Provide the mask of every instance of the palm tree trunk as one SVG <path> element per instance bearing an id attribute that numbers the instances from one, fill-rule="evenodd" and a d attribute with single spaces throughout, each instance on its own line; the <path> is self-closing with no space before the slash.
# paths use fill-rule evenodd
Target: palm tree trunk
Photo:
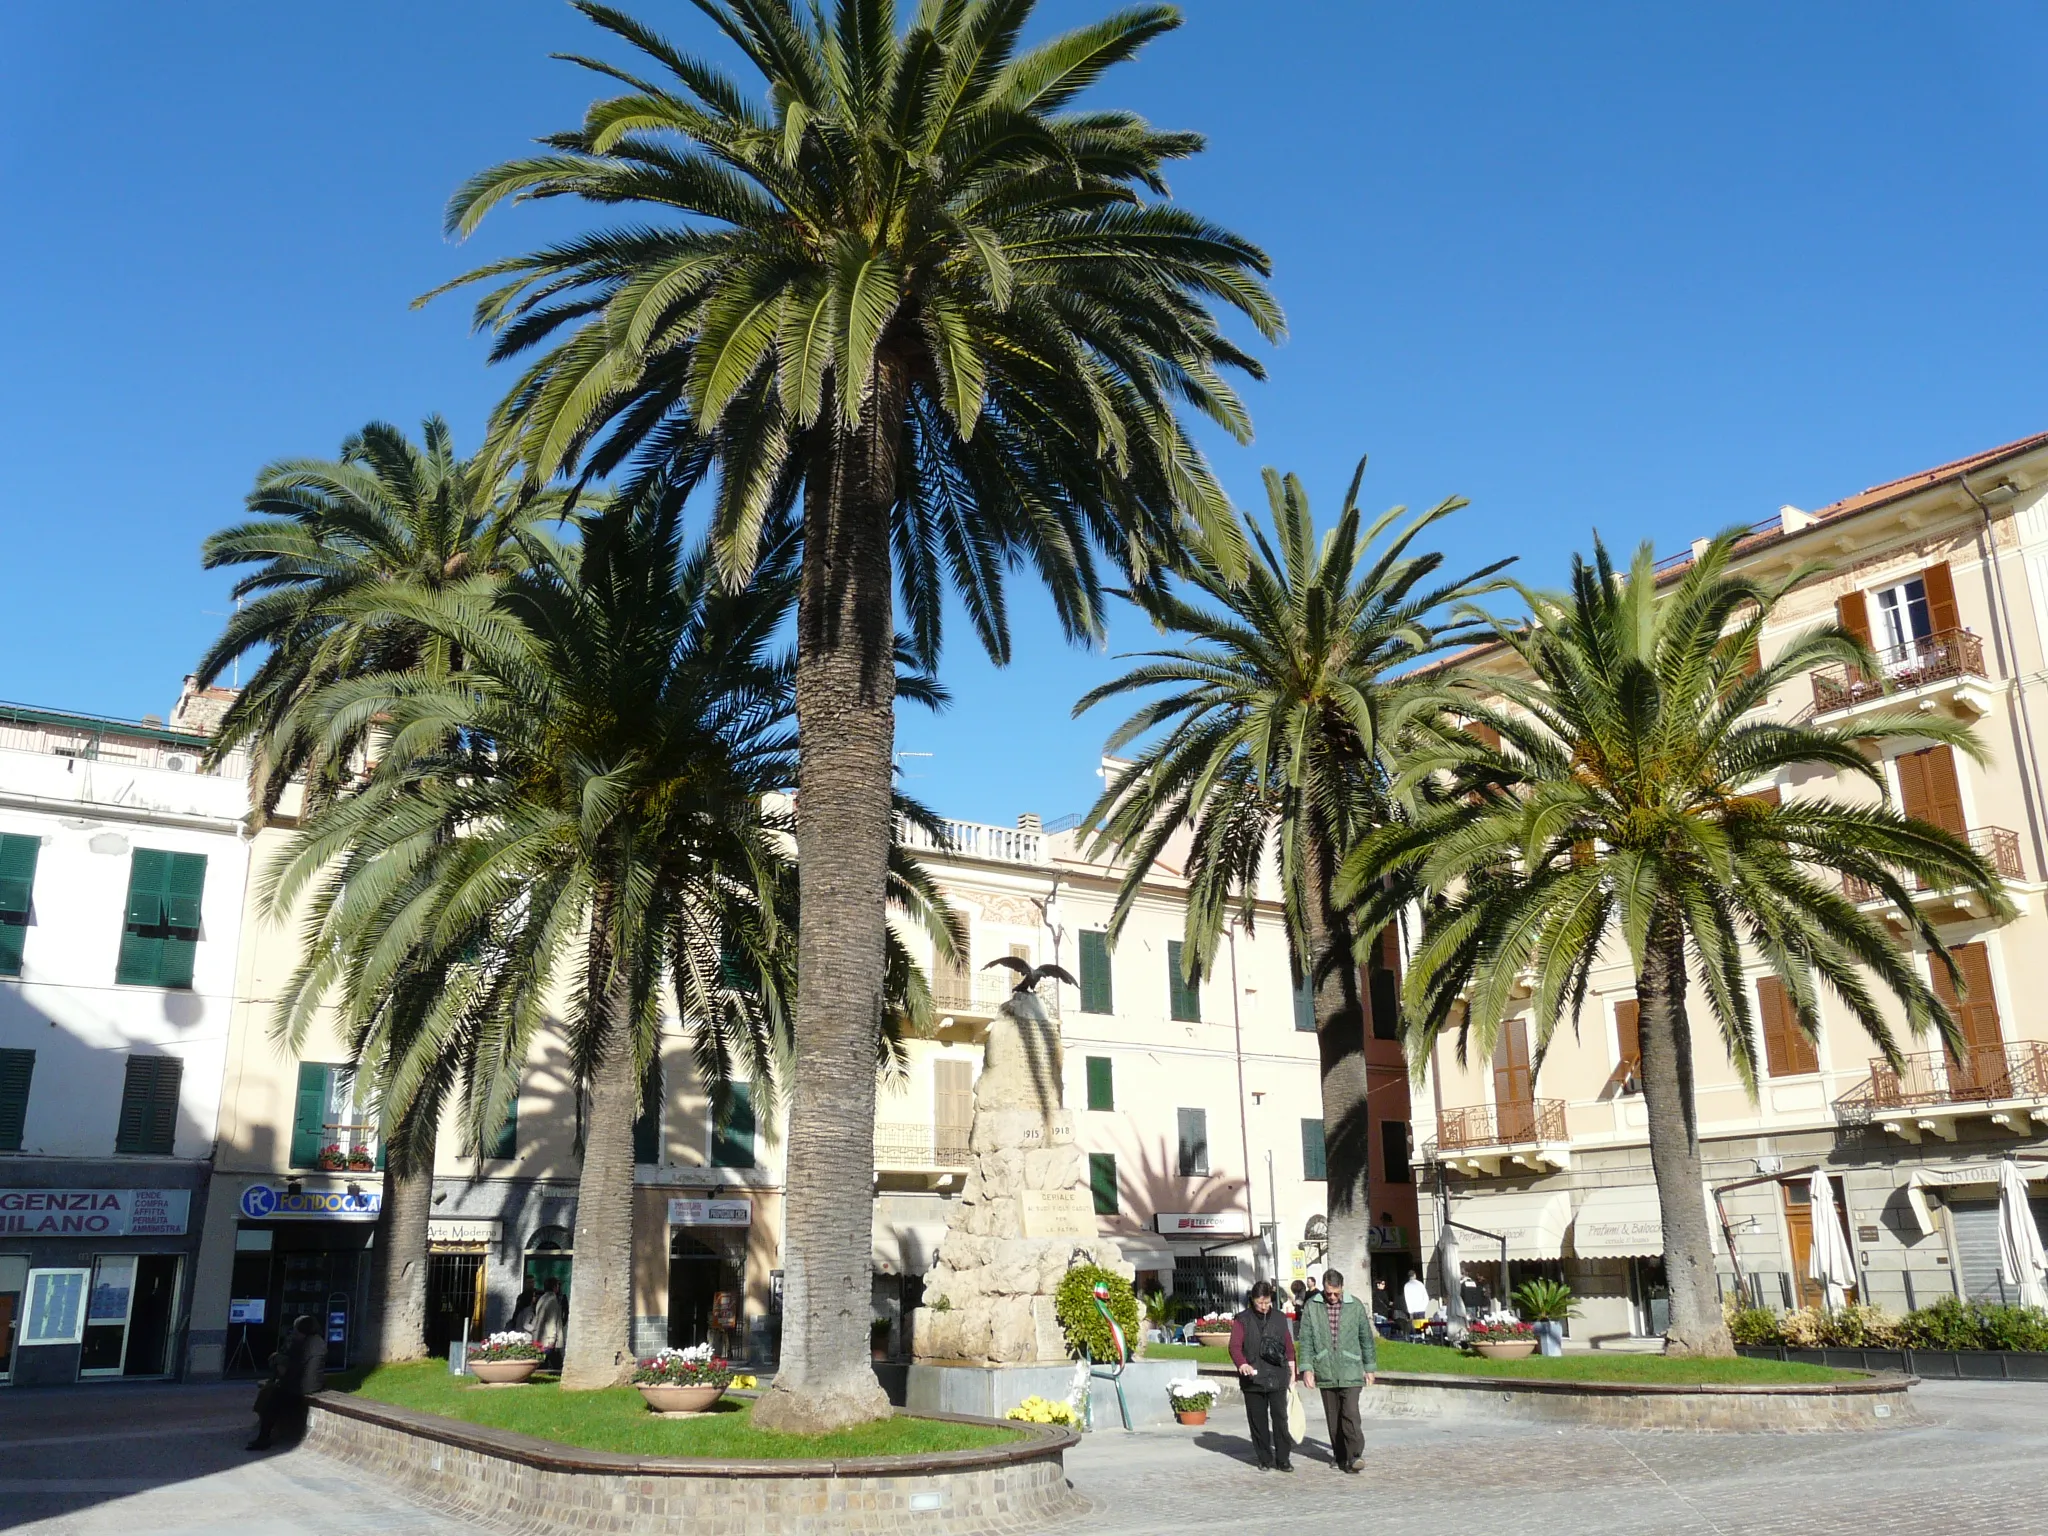
<path id="1" fill-rule="evenodd" d="M 604 1037 L 589 1080 L 590 1104 L 578 1190 L 574 1240 L 576 1257 L 571 1286 L 561 1387 L 565 1390 L 595 1390 L 618 1384 L 630 1374 L 634 1361 L 631 1345 L 631 1260 L 633 1229 L 634 1156 L 632 1127 L 640 1109 L 642 1075 L 636 1062 L 630 988 L 623 964 L 613 968 L 608 948 L 594 934 L 593 981 L 601 980 L 606 1017 Z M 593 928 L 601 934 L 612 904 L 600 895 L 593 903 Z"/>
<path id="2" fill-rule="evenodd" d="M 1732 1356 L 1734 1347 L 1722 1314 L 1705 1203 L 1692 1065 L 1692 1046 L 1686 1012 L 1686 979 L 1683 931 L 1675 921 L 1666 920 L 1653 929 L 1638 980 L 1643 1085 L 1651 1160 L 1661 1208 L 1665 1267 L 1671 1308 L 1666 1350 L 1672 1354 Z"/>
<path id="3" fill-rule="evenodd" d="M 418 1125 L 403 1125 L 387 1147 L 383 1196 L 373 1252 L 375 1317 L 372 1357 L 381 1364 L 419 1360 L 428 1354 L 425 1339 L 428 1232 L 438 1125 L 436 1116 L 424 1113 Z"/>
<path id="4" fill-rule="evenodd" d="M 1349 924 L 1333 898 L 1335 855 L 1313 831 L 1305 839 L 1303 876 L 1308 899 L 1304 925 L 1308 936 L 1321 1074 L 1321 1099 L 1325 1138 L 1328 1262 L 1351 1278 L 1368 1274 L 1367 1239 L 1372 1217 L 1368 1184 L 1369 1156 L 1368 1078 L 1364 1048 L 1364 1012 Z M 1361 1284 L 1359 1295 L 1369 1294 L 1370 1284 Z"/>
<path id="5" fill-rule="evenodd" d="M 885 958 L 885 884 L 891 825 L 894 647 L 889 538 L 904 390 L 901 366 L 883 359 L 860 430 L 831 433 L 806 486 L 796 694 L 800 751 L 797 835 L 800 920 L 794 1066 L 787 1144 L 782 1348 L 774 1387 L 757 1402 L 754 1423 L 782 1431 L 816 1433 L 882 1417 L 891 1411 L 871 1364 L 873 1133 Z"/>

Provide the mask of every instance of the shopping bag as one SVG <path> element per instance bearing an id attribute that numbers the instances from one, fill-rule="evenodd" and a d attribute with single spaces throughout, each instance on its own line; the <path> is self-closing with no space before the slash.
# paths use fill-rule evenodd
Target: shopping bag
<path id="1" fill-rule="evenodd" d="M 1299 1391 L 1291 1387 L 1288 1393 L 1287 1420 L 1288 1433 L 1291 1441 L 1299 1443 L 1305 1439 L 1307 1426 L 1306 1413 Z"/>

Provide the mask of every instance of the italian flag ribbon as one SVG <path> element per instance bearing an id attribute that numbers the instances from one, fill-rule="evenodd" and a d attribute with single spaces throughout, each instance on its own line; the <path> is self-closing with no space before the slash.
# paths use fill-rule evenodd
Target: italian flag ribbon
<path id="1" fill-rule="evenodd" d="M 1120 1366 L 1128 1361 L 1128 1347 L 1124 1333 L 1108 1305 L 1109 1293 L 1106 1283 L 1099 1281 L 1092 1287 L 1092 1294 L 1097 1308 L 1109 1328 L 1116 1351 L 1116 1363 Z"/>

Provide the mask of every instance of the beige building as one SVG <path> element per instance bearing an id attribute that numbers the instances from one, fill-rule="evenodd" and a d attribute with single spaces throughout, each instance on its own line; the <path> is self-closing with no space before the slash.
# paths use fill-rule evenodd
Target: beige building
<path id="1" fill-rule="evenodd" d="M 1817 559 L 1829 567 L 1782 603 L 1761 643 L 1766 658 L 1795 633 L 1832 618 L 1869 637 L 1882 665 L 1874 678 L 1830 668 L 1771 701 L 1780 716 L 1840 723 L 1874 711 L 1914 710 L 1974 722 L 1991 758 L 1984 767 L 1931 742 L 1886 743 L 1881 769 L 1900 807 L 1968 838 L 2001 872 L 2018 916 L 2001 926 L 1978 904 L 1933 890 L 1919 895 L 1971 982 L 1960 1017 L 1969 1050 L 1952 1058 L 1933 1040 L 1905 1039 L 1906 1070 L 1892 1071 L 1841 1006 L 1825 998 L 1817 1049 L 1792 1025 L 1777 982 L 1750 966 L 1765 1058 L 1754 1103 L 1741 1087 L 1712 1029 L 1696 1030 L 1699 1118 L 1722 1283 L 1774 1308 L 1799 1304 L 1808 1288 L 1808 1176 L 1817 1165 L 1833 1174 L 1864 1297 L 1898 1311 L 1951 1295 L 2000 1299 L 1993 1180 L 1998 1159 L 2017 1153 L 2031 1178 L 2048 1177 L 2048 1015 L 2048 927 L 2039 729 L 2048 722 L 2048 433 L 1883 485 L 1811 513 L 1789 506 L 1752 528 L 1738 550 L 1742 568 L 1772 576 Z M 1512 1284 L 1539 1272 L 1563 1276 L 1581 1295 L 1577 1337 L 1658 1334 L 1665 1326 L 1660 1215 L 1649 1168 L 1644 1108 L 1633 1078 L 1635 1000 L 1625 955 L 1598 969 L 1576 1034 L 1560 1029 L 1539 1072 L 1532 1072 L 1528 1020 L 1508 1017 L 1494 1059 L 1460 1067 L 1444 1044 L 1417 1099 L 1424 1124 L 1417 1173 L 1447 1200 L 1452 1221 L 1506 1238 Z M 1871 788 L 1828 770 L 1790 776 L 1757 792 L 1786 796 L 1869 796 Z M 1459 1235 L 1468 1273 L 1497 1288 L 1497 1244 L 1468 1231 Z M 1886 919 L 1902 946 L 1915 947 L 1902 919 L 1870 892 L 1851 891 Z M 1442 1206 L 1424 1199 L 1425 1242 L 1435 1243 Z M 1673 574 L 1692 557 L 1682 554 L 1659 568 Z"/>

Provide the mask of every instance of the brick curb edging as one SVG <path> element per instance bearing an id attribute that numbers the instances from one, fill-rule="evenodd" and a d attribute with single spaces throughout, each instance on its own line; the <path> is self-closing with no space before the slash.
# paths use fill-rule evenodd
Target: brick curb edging
<path id="1" fill-rule="evenodd" d="M 1008 1445 L 918 1455 L 817 1460 L 737 1461 L 635 1456 L 593 1451 L 327 1392 L 313 1398 L 305 1447 L 377 1473 L 437 1507 L 538 1536 L 680 1528 L 708 1536 L 770 1536 L 774 1533 L 935 1533 L 939 1536 L 1005 1536 L 1032 1531 L 1086 1508 L 1064 1478 L 1063 1455 L 1080 1437 L 1061 1427 L 1004 1423 L 1027 1437 Z M 917 1416 L 974 1424 L 996 1422 L 960 1415 L 933 1414 Z"/>
<path id="2" fill-rule="evenodd" d="M 1558 1380 L 1550 1378 L 1379 1372 L 1376 1386 L 1363 1392 L 1361 1411 L 1369 1416 L 1389 1418 L 1457 1418 L 1511 1422 L 1575 1423 L 1603 1429 L 1677 1430 L 1787 1433 L 1876 1430 L 1911 1427 L 1927 1422 L 1908 1396 L 1918 1377 L 1876 1373 L 1861 1380 L 1813 1383 L 1668 1383 Z M 1228 1368 L 1203 1366 L 1203 1373 L 1223 1374 Z"/>

